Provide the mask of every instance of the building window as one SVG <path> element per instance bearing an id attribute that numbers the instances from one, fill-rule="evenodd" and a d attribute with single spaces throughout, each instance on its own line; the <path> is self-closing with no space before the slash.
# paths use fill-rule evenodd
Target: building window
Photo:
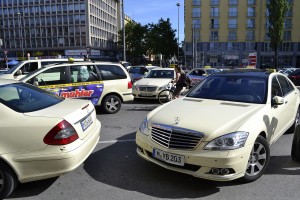
<path id="1" fill-rule="evenodd" d="M 201 4 L 201 0 L 193 0 L 192 3 L 193 6 L 200 6 Z"/>
<path id="2" fill-rule="evenodd" d="M 293 15 L 292 11 L 292 7 L 290 7 L 286 14 L 286 17 L 292 17 Z"/>
<path id="3" fill-rule="evenodd" d="M 291 30 L 285 30 L 284 33 L 283 40 L 290 41 L 291 39 Z"/>
<path id="4" fill-rule="evenodd" d="M 235 42 L 228 42 L 227 45 L 227 50 L 233 51 L 234 50 L 238 50 L 239 48 L 239 43 Z"/>
<path id="5" fill-rule="evenodd" d="M 238 3 L 238 1 L 236 0 L 229 0 L 229 5 L 237 5 Z"/>
<path id="6" fill-rule="evenodd" d="M 246 40 L 251 41 L 255 39 L 255 35 L 253 30 L 249 30 L 251 31 L 247 31 Z"/>
<path id="7" fill-rule="evenodd" d="M 248 5 L 255 5 L 256 4 L 256 0 L 248 0 Z"/>
<path id="8" fill-rule="evenodd" d="M 210 16 L 213 17 L 219 17 L 219 8 L 217 7 L 212 7 L 211 9 Z"/>
<path id="9" fill-rule="evenodd" d="M 219 6 L 219 0 L 210 0 L 210 5 L 213 6 Z"/>
<path id="10" fill-rule="evenodd" d="M 231 30 L 229 31 L 228 40 L 233 41 L 237 40 L 237 34 L 236 30 Z"/>
<path id="11" fill-rule="evenodd" d="M 218 31 L 216 30 L 212 30 L 214 31 L 211 31 L 210 35 L 210 39 L 213 41 L 218 41 L 219 37 L 218 39 Z"/>
<path id="12" fill-rule="evenodd" d="M 253 7 L 248 7 L 247 16 L 248 17 L 255 17 L 255 8 Z"/>
<path id="13" fill-rule="evenodd" d="M 237 7 L 230 7 L 229 10 L 229 14 L 228 12 L 229 16 L 230 17 L 237 17 Z"/>
<path id="14" fill-rule="evenodd" d="M 285 19 L 284 26 L 285 29 L 292 29 L 292 19 Z"/>
<path id="15" fill-rule="evenodd" d="M 237 27 L 237 19 L 229 19 L 228 22 L 228 28 L 232 29 L 236 29 Z"/>
<path id="16" fill-rule="evenodd" d="M 219 42 L 210 42 L 210 50 L 220 50 L 221 48 L 220 49 L 221 45 Z"/>
<path id="17" fill-rule="evenodd" d="M 194 19 L 192 20 L 193 28 L 200 29 L 201 25 L 200 23 L 200 19 Z"/>
<path id="18" fill-rule="evenodd" d="M 254 42 L 246 42 L 245 45 L 245 50 L 249 51 L 253 51 L 256 50 L 256 43 Z"/>
<path id="19" fill-rule="evenodd" d="M 288 42 L 284 42 L 284 43 L 281 44 L 283 45 L 280 45 L 279 51 L 286 51 L 287 52 L 292 51 L 292 43 Z"/>
<path id="20" fill-rule="evenodd" d="M 201 16 L 200 9 L 201 8 L 193 8 L 192 13 L 192 17 L 195 18 L 199 18 Z"/>
<path id="21" fill-rule="evenodd" d="M 219 20 L 217 19 L 211 19 L 211 29 L 218 29 L 219 27 Z"/>
<path id="22" fill-rule="evenodd" d="M 250 29 L 254 29 L 255 27 L 255 19 L 247 19 L 247 28 Z"/>

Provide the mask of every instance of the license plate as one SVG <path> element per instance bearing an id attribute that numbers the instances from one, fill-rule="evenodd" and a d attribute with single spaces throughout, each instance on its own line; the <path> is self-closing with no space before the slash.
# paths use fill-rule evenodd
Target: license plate
<path id="1" fill-rule="evenodd" d="M 142 93 L 139 95 L 144 96 L 152 96 L 152 94 L 150 93 Z"/>
<path id="2" fill-rule="evenodd" d="M 83 131 L 85 131 L 93 122 L 91 114 L 90 116 L 85 119 L 82 121 L 81 122 L 81 126 Z"/>
<path id="3" fill-rule="evenodd" d="M 184 166 L 184 156 L 179 155 L 170 153 L 157 149 L 153 149 L 153 157 L 154 157 L 165 162 L 176 165 L 183 166 Z"/>

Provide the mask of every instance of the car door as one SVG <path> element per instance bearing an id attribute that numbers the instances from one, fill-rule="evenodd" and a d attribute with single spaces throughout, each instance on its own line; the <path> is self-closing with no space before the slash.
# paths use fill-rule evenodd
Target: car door
<path id="1" fill-rule="evenodd" d="M 285 113 L 284 111 L 285 118 L 284 120 L 287 127 L 293 124 L 298 107 L 298 96 L 299 91 L 294 88 L 290 83 L 286 76 L 280 75 L 277 76 L 281 88 L 283 93 L 285 108 Z"/>

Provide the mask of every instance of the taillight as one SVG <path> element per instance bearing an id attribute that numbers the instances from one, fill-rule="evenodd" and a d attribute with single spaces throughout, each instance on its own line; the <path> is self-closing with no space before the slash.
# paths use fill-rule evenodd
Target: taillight
<path id="1" fill-rule="evenodd" d="M 132 87 L 132 82 L 130 81 L 128 81 L 128 89 L 131 89 Z"/>
<path id="2" fill-rule="evenodd" d="M 76 131 L 70 123 L 64 120 L 63 120 L 50 130 L 44 138 L 43 140 L 45 144 L 52 145 L 64 145 L 69 144 L 73 142 L 79 138 L 79 137 Z"/>
<path id="3" fill-rule="evenodd" d="M 299 79 L 300 77 L 299 75 L 294 75 L 290 77 L 294 79 Z"/>

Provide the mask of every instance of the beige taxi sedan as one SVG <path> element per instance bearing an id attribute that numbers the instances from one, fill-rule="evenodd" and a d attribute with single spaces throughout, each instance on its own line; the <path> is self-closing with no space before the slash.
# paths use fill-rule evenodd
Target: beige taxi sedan
<path id="1" fill-rule="evenodd" d="M 143 158 L 167 169 L 205 179 L 220 181 L 227 181 L 238 179 L 244 182 L 256 181 L 267 169 L 270 158 L 270 146 L 287 131 L 293 131 L 293 125 L 299 123 L 299 106 L 300 100 L 299 91 L 291 81 L 283 74 L 257 70 L 230 70 L 211 75 L 202 82 L 190 90 L 186 96 L 179 98 L 161 106 L 150 112 L 142 122 L 136 134 L 137 154 Z"/>
<path id="2" fill-rule="evenodd" d="M 10 195 L 17 186 L 19 182 L 23 183 L 58 176 L 64 174 L 73 170 L 83 163 L 92 152 L 97 144 L 100 136 L 101 123 L 97 120 L 94 106 L 91 101 L 75 99 L 65 99 L 56 96 L 46 91 L 25 83 L 18 82 L 13 80 L 0 79 L 0 199 L 4 198 Z"/>

